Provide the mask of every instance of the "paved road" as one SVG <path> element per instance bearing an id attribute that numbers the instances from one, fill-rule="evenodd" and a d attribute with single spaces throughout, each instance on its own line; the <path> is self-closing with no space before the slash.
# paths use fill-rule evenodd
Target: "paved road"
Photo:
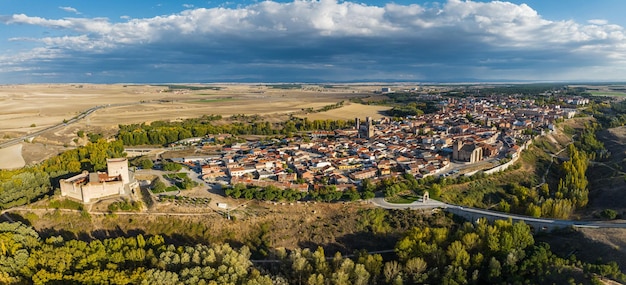
<path id="1" fill-rule="evenodd" d="M 380 196 L 369 200 L 376 206 L 387 209 L 413 209 L 418 210 L 440 208 L 450 212 L 464 216 L 470 216 L 472 217 L 481 216 L 493 219 L 511 219 L 515 221 L 523 221 L 529 224 L 542 225 L 553 227 L 563 227 L 590 228 L 626 228 L 626 221 L 616 221 L 612 222 L 602 221 L 583 221 L 565 220 L 538 218 L 528 216 L 508 214 L 506 213 L 481 209 L 460 206 L 445 203 L 431 199 L 425 203 L 418 201 L 408 204 L 398 204 L 390 203 Z"/>
<path id="2" fill-rule="evenodd" d="M 449 205 L 445 203 L 431 199 L 425 202 L 420 201 L 416 201 L 412 203 L 406 204 L 399 204 L 387 202 L 383 197 L 377 197 L 370 200 L 374 205 L 385 209 L 424 209 L 445 208 L 449 206 Z"/>

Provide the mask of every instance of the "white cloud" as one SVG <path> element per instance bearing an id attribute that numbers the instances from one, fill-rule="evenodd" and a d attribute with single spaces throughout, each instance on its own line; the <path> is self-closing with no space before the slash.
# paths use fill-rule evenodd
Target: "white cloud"
<path id="1" fill-rule="evenodd" d="M 596 25 L 607 25 L 608 23 L 608 21 L 604 19 L 592 19 L 587 21 L 589 24 Z"/>
<path id="2" fill-rule="evenodd" d="M 45 27 L 60 28 L 67 28 L 71 27 L 72 23 L 71 21 L 63 19 L 64 20 L 51 20 L 39 17 L 34 17 L 28 16 L 24 14 L 15 14 L 6 20 L 5 19 L 5 23 L 10 24 L 27 24 L 41 26 Z"/>
<path id="3" fill-rule="evenodd" d="M 60 6 L 59 9 L 60 9 L 64 11 L 77 14 L 81 14 L 78 10 L 72 7 L 67 6 L 69 7 Z"/>
<path id="4" fill-rule="evenodd" d="M 53 49 L 39 47 L 28 51 L 15 53 L 10 55 L 0 55 L 0 61 L 2 68 L 0 68 L 0 72 L 30 71 L 34 70 L 39 68 L 35 66 L 26 65 L 23 63 L 34 61 L 49 61 L 65 57 L 61 51 Z"/>
<path id="5" fill-rule="evenodd" d="M 17 14 L 1 20 L 7 24 L 26 24 L 61 30 L 65 35 L 35 39 L 16 37 L 12 41 L 25 40 L 41 42 L 43 49 L 99 54 L 109 52 L 123 58 L 125 49 L 134 48 L 151 51 L 160 53 L 159 61 L 168 59 L 194 62 L 193 56 L 227 62 L 258 63 L 264 66 L 332 66 L 338 68 L 347 68 L 332 60 L 358 63 L 373 69 L 375 65 L 395 60 L 400 68 L 402 61 L 397 57 L 405 57 L 405 66 L 452 66 L 456 64 L 471 64 L 489 66 L 504 64 L 531 62 L 536 65 L 580 57 L 593 57 L 594 61 L 601 62 L 618 59 L 623 60 L 626 53 L 626 33 L 623 27 L 609 24 L 606 20 L 596 19 L 583 23 L 545 19 L 528 5 L 497 1 L 485 2 L 450 0 L 444 4 L 413 5 L 388 4 L 382 7 L 350 2 L 331 0 L 309 1 L 298 0 L 288 3 L 264 1 L 236 8 L 195 8 L 189 4 L 182 4 L 188 9 L 175 14 L 135 19 L 125 16 L 119 17 L 124 21 L 116 22 L 106 18 L 73 18 L 51 19 Z M 65 11 L 79 13 L 72 7 L 59 7 Z M 277 63 L 282 57 L 288 56 L 285 62 Z"/>
<path id="6" fill-rule="evenodd" d="M 236 9 L 216 8 L 209 9 L 201 8 L 186 10 L 176 14 L 139 19 L 129 19 L 121 23 L 114 23 L 105 18 L 79 18 L 47 19 L 19 14 L 14 15 L 7 23 L 18 23 L 68 29 L 80 32 L 93 33 L 97 36 L 124 43 L 141 43 L 158 41 L 178 33 L 183 38 L 187 35 L 197 36 L 234 35 L 245 37 L 255 37 L 300 35 L 342 37 L 358 36 L 377 37 L 399 36 L 422 39 L 446 36 L 440 32 L 454 31 L 455 35 L 463 37 L 473 37 L 504 46 L 530 46 L 545 43 L 557 43 L 598 40 L 624 37 L 623 28 L 598 26 L 608 24 L 603 20 L 590 20 L 591 26 L 587 26 L 570 21 L 551 21 L 544 19 L 534 10 L 525 4 L 517 5 L 506 2 L 479 2 L 451 0 L 441 7 L 425 7 L 414 5 L 389 4 L 383 7 L 371 6 L 350 2 L 337 2 L 333 0 L 316 1 L 298 1 L 287 3 L 267 1 Z"/>

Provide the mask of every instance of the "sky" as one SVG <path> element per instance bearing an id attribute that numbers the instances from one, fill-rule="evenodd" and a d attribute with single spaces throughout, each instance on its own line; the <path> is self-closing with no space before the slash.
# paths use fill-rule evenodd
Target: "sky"
<path id="1" fill-rule="evenodd" d="M 122 1 L 0 0 L 0 84 L 51 83 L 194 83 L 217 82 L 361 82 L 366 81 L 413 82 L 592 81 L 605 82 L 626 81 L 626 0 L 535 0 L 517 1 L 444 0 L 436 1 L 403 0 L 391 1 L 379 0 L 355 2 L 331 0 L 263 1 L 249 0 L 215 1 L 174 0 L 166 1 L 131 0 Z"/>

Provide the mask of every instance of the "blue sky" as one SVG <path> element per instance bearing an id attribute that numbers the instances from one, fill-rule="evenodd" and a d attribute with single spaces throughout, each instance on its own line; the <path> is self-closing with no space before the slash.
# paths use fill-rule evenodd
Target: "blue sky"
<path id="1" fill-rule="evenodd" d="M 452 82 L 483 81 L 626 81 L 626 16 L 626 0 L 587 0 L 469 1 L 453 0 L 431 1 L 367 1 L 356 2 L 331 0 L 301 1 L 122 1 L 0 0 L 0 84 L 73 82 L 98 83 L 225 82 L 293 82 L 374 81 Z"/>

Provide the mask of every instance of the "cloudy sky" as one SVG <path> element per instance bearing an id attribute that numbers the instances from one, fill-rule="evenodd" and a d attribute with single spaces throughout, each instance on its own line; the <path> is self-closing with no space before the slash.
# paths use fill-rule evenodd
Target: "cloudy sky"
<path id="1" fill-rule="evenodd" d="M 113 83 L 202 82 L 297 82 L 404 81 L 423 82 L 536 81 L 626 81 L 626 0 L 580 0 L 472 1 L 450 0 L 425 1 L 411 0 L 389 1 L 379 0 L 359 2 L 329 0 L 301 1 L 258 1 L 252 0 L 214 1 L 187 1 L 111 0 L 107 1 L 49 0 L 1 0 L 0 5 L 0 84 L 58 82 Z"/>

